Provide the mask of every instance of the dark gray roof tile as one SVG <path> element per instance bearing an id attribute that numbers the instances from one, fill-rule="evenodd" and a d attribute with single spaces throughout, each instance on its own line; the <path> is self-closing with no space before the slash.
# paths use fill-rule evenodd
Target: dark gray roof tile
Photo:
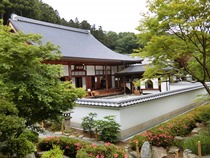
<path id="1" fill-rule="evenodd" d="M 108 48 L 100 42 L 92 35 L 91 34 L 89 30 L 86 30 L 68 27 L 49 23 L 41 21 L 31 19 L 19 16 L 12 14 L 11 19 L 10 17 L 9 21 L 17 31 L 21 31 L 24 33 L 28 34 L 32 33 L 33 34 L 39 34 L 43 36 L 42 40 L 44 44 L 45 42 L 49 41 L 56 45 L 60 46 L 60 49 L 64 57 L 90 59 L 98 59 L 119 61 L 138 62 L 142 61 L 142 59 L 138 58 L 133 58 L 113 51 Z"/>

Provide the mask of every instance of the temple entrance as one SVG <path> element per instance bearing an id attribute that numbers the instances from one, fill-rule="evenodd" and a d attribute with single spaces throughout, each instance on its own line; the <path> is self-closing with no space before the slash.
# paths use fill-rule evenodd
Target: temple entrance
<path id="1" fill-rule="evenodd" d="M 75 77 L 75 84 L 76 88 L 84 87 L 83 86 L 82 81 L 82 77 Z"/>

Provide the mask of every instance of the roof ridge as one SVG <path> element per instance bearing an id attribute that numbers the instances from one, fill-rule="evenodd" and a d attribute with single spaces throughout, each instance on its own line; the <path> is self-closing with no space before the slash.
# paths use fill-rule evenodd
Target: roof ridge
<path id="1" fill-rule="evenodd" d="M 57 24 L 55 24 L 43 21 L 33 19 L 20 16 L 16 14 L 12 13 L 11 15 L 11 19 L 13 20 L 25 22 L 39 25 L 43 25 L 44 26 L 56 28 L 66 30 L 77 32 L 88 34 L 90 33 L 90 30 L 81 29 L 77 28 L 69 27 L 70 26 L 65 26 Z"/>

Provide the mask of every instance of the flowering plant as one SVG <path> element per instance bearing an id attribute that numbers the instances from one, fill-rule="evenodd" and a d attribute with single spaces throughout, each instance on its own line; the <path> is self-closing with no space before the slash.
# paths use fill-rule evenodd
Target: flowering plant
<path id="1" fill-rule="evenodd" d="M 128 156 L 124 149 L 122 148 L 117 147 L 114 145 L 110 143 L 105 143 L 105 145 L 96 145 L 94 144 L 86 146 L 86 148 L 84 148 L 78 151 L 76 157 L 79 158 L 85 158 L 83 157 L 88 158 L 128 158 Z"/>

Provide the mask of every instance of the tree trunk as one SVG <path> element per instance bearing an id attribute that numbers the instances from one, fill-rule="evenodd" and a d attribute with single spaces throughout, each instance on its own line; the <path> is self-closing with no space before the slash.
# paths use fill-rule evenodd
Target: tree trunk
<path id="1" fill-rule="evenodd" d="M 210 95 L 210 90 L 207 84 L 205 83 L 207 82 L 201 82 L 204 87 L 209 95 Z"/>

